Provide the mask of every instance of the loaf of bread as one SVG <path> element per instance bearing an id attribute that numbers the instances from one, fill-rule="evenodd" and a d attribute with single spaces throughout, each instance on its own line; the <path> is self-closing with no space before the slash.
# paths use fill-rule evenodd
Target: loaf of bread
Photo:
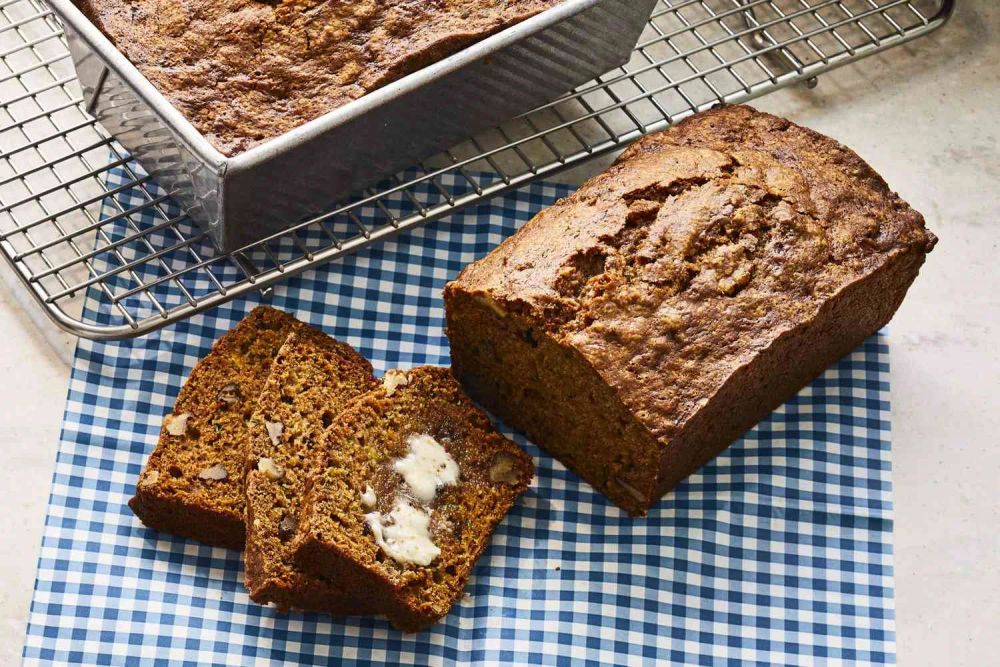
<path id="1" fill-rule="evenodd" d="M 258 307 L 236 326 L 217 341 L 208 355 L 198 362 L 183 386 L 171 413 L 165 416 L 158 443 L 148 460 L 129 506 L 145 525 L 154 529 L 196 539 L 212 545 L 242 549 L 245 537 L 244 513 L 245 501 L 243 484 L 244 450 L 248 435 L 246 424 L 254 410 L 257 397 L 267 378 L 274 358 L 291 332 L 304 325 L 291 316 L 268 307 Z"/>
<path id="2" fill-rule="evenodd" d="M 311 327 L 305 327 L 289 336 L 277 355 L 250 422 L 246 453 L 247 534 L 245 554 L 245 584 L 253 600 L 262 604 L 273 603 L 280 609 L 320 611 L 340 615 L 370 612 L 366 595 L 355 595 L 322 579 L 303 574 L 292 560 L 291 540 L 296 533 L 300 508 L 307 478 L 311 475 L 322 433 L 333 421 L 349 401 L 373 389 L 378 385 L 369 362 L 352 348 Z"/>
<path id="3" fill-rule="evenodd" d="M 438 0 L 430 3 L 410 0 L 371 0 L 352 2 L 317 0 L 75 0 L 82 11 L 168 100 L 223 154 L 233 156 L 315 118 L 557 4 L 559 0 Z"/>
<path id="4" fill-rule="evenodd" d="M 542 213 L 445 287 L 447 325 L 454 371 L 472 397 L 547 450 L 625 510 L 639 514 L 828 367 L 889 321 L 936 240 L 919 214 L 902 201 L 864 161 L 836 141 L 771 115 L 738 105 L 705 112 L 631 145 L 610 169 Z"/>
<path id="5" fill-rule="evenodd" d="M 356 400 L 337 417 L 324 437 L 321 449 L 326 458 L 314 477 L 303 508 L 295 544 L 297 561 L 303 568 L 359 591 L 400 630 L 420 631 L 446 614 L 459 597 L 476 561 L 489 543 L 492 532 L 533 478 L 533 464 L 529 455 L 494 430 L 487 416 L 470 402 L 446 368 L 424 367 L 386 373 L 383 386 Z"/>

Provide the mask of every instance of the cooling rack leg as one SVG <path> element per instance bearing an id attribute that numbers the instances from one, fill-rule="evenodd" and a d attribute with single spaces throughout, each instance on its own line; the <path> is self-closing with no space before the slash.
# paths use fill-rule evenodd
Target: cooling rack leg
<path id="1" fill-rule="evenodd" d="M 256 278 L 261 272 L 251 259 L 243 253 L 236 253 L 233 257 L 235 261 L 251 282 L 255 282 Z M 269 300 L 273 294 L 273 286 L 270 285 L 257 289 L 262 299 Z"/>
<path id="2" fill-rule="evenodd" d="M 98 99 L 109 73 L 109 69 L 103 66 L 92 90 L 84 92 L 89 92 L 89 97 L 85 100 L 87 112 L 93 115 L 95 110 Z"/>

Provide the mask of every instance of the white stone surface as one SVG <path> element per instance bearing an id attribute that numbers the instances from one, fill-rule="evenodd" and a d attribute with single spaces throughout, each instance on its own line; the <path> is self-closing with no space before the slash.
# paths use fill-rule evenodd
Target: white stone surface
<path id="1" fill-rule="evenodd" d="M 951 24 L 932 36 L 822 77 L 817 90 L 790 89 L 758 101 L 756 105 L 838 138 L 864 156 L 903 197 L 924 213 L 941 240 L 891 327 L 898 656 L 900 665 L 978 666 L 996 663 L 1000 648 L 1000 571 L 1000 447 L 996 443 L 1000 427 L 1000 344 L 1000 247 L 1000 4 L 992 0 L 964 0 Z M 0 453 L 0 489 L 5 501 L 0 517 L 0 664 L 18 664 L 65 396 L 73 342 L 17 303 L 0 280 Z M 600 166 L 589 165 L 566 178 L 577 179 Z"/>

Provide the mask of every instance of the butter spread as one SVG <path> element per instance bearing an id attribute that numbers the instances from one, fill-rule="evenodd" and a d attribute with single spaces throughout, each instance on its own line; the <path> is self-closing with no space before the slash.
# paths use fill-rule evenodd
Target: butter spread
<path id="1" fill-rule="evenodd" d="M 407 497 L 400 496 L 396 501 L 392 511 L 387 516 L 377 512 L 366 514 L 365 518 L 375 537 L 377 543 L 386 554 L 398 562 L 424 566 L 428 565 L 440 554 L 440 550 L 431 538 L 430 531 L 431 514 L 428 508 L 414 506 Z"/>
<path id="2" fill-rule="evenodd" d="M 403 478 L 413 498 L 425 504 L 432 502 L 439 487 L 456 483 L 459 477 L 459 468 L 456 462 L 434 438 L 428 435 L 411 435 L 407 440 L 410 450 L 407 456 L 395 462 L 394 468 Z"/>
<path id="3" fill-rule="evenodd" d="M 460 476 L 459 466 L 442 445 L 429 435 L 410 435 L 407 439 L 409 450 L 406 456 L 396 460 L 393 467 L 403 478 L 404 484 L 391 512 L 387 515 L 376 511 L 365 514 L 365 519 L 381 549 L 397 562 L 422 566 L 427 566 L 440 554 L 440 550 L 430 537 L 431 511 L 430 507 L 440 487 L 455 484 Z M 366 509 L 373 508 L 376 500 L 375 491 L 367 485 L 361 500 Z"/>

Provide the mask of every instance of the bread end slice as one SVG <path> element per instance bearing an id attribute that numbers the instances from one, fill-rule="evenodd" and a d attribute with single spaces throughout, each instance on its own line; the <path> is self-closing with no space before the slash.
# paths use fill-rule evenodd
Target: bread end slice
<path id="1" fill-rule="evenodd" d="M 267 306 L 259 306 L 214 344 L 210 353 L 195 366 L 180 392 L 172 411 L 165 416 L 158 443 L 147 462 L 129 506 L 144 524 L 153 529 L 195 539 L 212 545 L 241 549 L 244 543 L 244 506 L 242 449 L 247 436 L 246 425 L 275 356 L 289 334 L 304 325 L 291 316 Z"/>

